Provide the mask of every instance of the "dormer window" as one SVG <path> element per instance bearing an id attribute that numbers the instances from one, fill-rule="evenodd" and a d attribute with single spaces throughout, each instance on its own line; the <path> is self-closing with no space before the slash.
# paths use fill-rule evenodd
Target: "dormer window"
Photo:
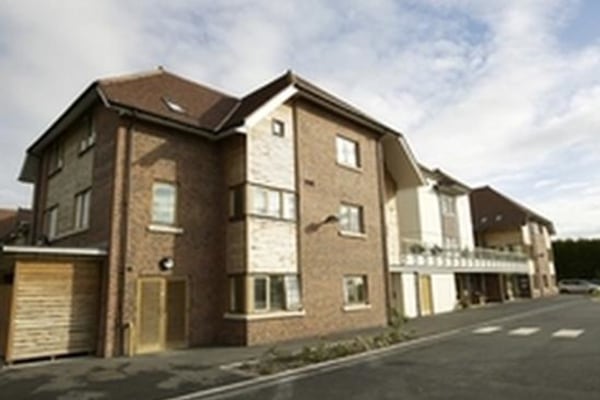
<path id="1" fill-rule="evenodd" d="M 185 108 L 176 102 L 168 98 L 164 97 L 162 99 L 165 104 L 169 110 L 178 113 L 183 114 L 186 112 Z"/>

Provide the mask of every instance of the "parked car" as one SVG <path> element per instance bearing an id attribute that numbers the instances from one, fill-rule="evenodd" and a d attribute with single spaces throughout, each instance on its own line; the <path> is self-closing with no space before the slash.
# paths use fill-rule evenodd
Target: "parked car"
<path id="1" fill-rule="evenodd" d="M 600 285 L 587 280 L 579 279 L 565 279 L 559 281 L 558 286 L 560 293 L 591 293 L 597 290 L 600 290 Z"/>

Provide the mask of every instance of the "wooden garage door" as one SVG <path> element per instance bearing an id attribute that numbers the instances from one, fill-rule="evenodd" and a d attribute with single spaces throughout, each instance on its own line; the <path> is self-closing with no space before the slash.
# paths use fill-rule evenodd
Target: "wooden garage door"
<path id="1" fill-rule="evenodd" d="M 100 273 L 98 264 L 90 262 L 64 262 L 18 262 L 15 269 L 13 314 L 7 354 L 7 361 L 78 353 L 95 352 L 98 327 L 98 318 L 100 283 Z"/>

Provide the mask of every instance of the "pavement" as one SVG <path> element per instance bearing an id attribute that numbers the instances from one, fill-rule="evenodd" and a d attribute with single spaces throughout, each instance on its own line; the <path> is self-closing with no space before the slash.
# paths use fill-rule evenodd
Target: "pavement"
<path id="1" fill-rule="evenodd" d="M 220 367 L 230 364 L 259 357 L 274 346 L 198 348 L 125 358 L 102 359 L 88 357 L 6 367 L 0 370 L 0 393 L 2 398 L 13 399 L 139 399 L 167 399 L 235 384 L 245 386 L 244 382 L 253 382 L 250 377 Z M 500 338 L 506 327 L 498 324 L 503 320 L 519 314 L 523 318 L 542 318 L 539 313 L 560 320 L 567 318 L 588 318 L 588 326 L 595 320 L 600 304 L 578 296 L 556 296 L 551 298 L 521 301 L 499 304 L 410 320 L 405 326 L 406 330 L 421 338 L 458 331 L 488 322 L 494 322 L 498 330 L 466 336 L 465 348 L 458 353 L 474 357 L 468 346 L 482 340 Z M 286 383 L 284 390 L 292 390 L 293 396 L 280 397 L 281 388 L 274 377 L 270 386 L 253 393 L 251 384 L 241 392 L 231 392 L 244 398 L 312 398 L 316 393 L 295 392 L 295 383 Z M 449 385 L 443 378 L 431 385 L 432 372 L 426 363 L 424 369 L 400 368 L 387 378 L 394 381 L 416 384 L 420 379 L 425 394 L 429 386 L 436 386 L 439 382 Z M 419 357 L 430 358 L 432 363 L 447 361 L 450 367 L 473 365 L 474 360 L 452 361 L 457 357 L 453 352 L 461 349 L 460 342 L 458 347 L 443 350 L 440 356 L 434 345 L 423 347 L 425 353 Z M 299 350 L 304 346 L 324 341 L 333 341 L 352 337 L 355 333 L 276 344 L 277 349 L 290 351 Z M 490 344 L 490 350 L 482 345 L 481 352 L 486 359 L 496 352 L 502 360 L 504 344 L 496 345 Z M 373 360 L 343 369 L 343 373 L 351 375 L 355 368 L 372 368 Z M 373 398 L 356 396 L 361 390 L 346 393 L 340 389 L 346 398 Z M 390 386 L 378 381 L 379 371 L 372 382 L 395 393 Z M 596 341 L 600 331 L 589 328 L 582 340 L 589 340 L 590 332 L 595 332 Z M 402 358 L 399 365 L 411 366 L 417 361 Z M 323 381 L 317 381 L 316 388 L 331 381 L 322 377 Z M 365 382 L 366 377 L 353 377 L 355 383 Z M 345 387 L 346 377 L 334 379 Z M 573 322 L 564 326 L 576 326 L 583 325 Z M 389 354 L 404 354 L 400 349 Z M 420 398 L 411 393 L 407 398 Z M 317 374 L 309 379 L 318 379 L 321 375 Z M 511 340 L 518 336 L 506 335 Z M 382 355 L 383 359 L 388 360 L 388 355 Z M 376 372 L 369 369 L 361 372 Z M 592 308 L 596 314 L 589 314 Z M 370 330 L 361 334 L 376 332 Z M 382 378 L 387 375 L 383 370 Z M 420 348 L 423 344 L 414 346 Z"/>

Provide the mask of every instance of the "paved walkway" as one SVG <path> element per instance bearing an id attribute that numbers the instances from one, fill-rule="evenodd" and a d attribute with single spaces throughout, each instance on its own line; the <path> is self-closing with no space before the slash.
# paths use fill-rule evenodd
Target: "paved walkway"
<path id="1" fill-rule="evenodd" d="M 74 358 L 57 361 L 9 367 L 0 370 L 0 392 L 3 399 L 133 399 L 141 398 L 145 400 L 162 399 L 243 380 L 248 378 L 219 368 L 223 365 L 258 357 L 274 346 L 256 346 L 252 347 L 216 347 L 191 349 L 127 358 L 101 359 L 97 358 Z M 580 297 L 557 296 L 552 298 L 522 301 L 493 305 L 411 320 L 406 325 L 405 329 L 420 337 L 464 327 L 546 306 L 573 301 L 581 301 Z M 323 339 L 310 339 L 278 344 L 275 348 L 289 351 L 300 350 L 303 346 L 326 341 L 333 341 L 357 336 L 354 334 L 334 335 Z M 368 330 L 360 333 L 375 333 L 379 330 Z"/>

